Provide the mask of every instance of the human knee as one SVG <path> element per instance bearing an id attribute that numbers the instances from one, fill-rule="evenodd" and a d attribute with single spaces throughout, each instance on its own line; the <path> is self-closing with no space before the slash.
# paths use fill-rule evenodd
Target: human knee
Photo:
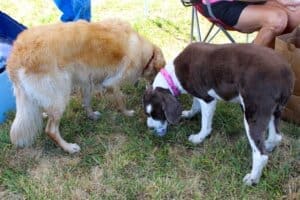
<path id="1" fill-rule="evenodd" d="M 276 10 L 276 12 L 272 12 L 271 15 L 270 13 L 266 19 L 266 26 L 274 32 L 274 33 L 279 34 L 283 32 L 286 28 L 288 23 L 288 17 L 287 13 L 283 10 Z"/>

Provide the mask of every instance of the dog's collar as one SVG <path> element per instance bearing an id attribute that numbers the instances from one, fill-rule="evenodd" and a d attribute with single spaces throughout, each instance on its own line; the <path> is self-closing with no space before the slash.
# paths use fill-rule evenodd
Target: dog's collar
<path id="1" fill-rule="evenodd" d="M 153 59 L 155 54 L 153 50 L 153 53 L 151 57 L 144 68 L 142 74 L 144 74 L 144 72 L 148 69 L 150 64 Z"/>
<path id="2" fill-rule="evenodd" d="M 180 95 L 180 91 L 176 85 L 175 84 L 171 76 L 165 68 L 162 68 L 160 71 L 160 72 L 163 76 L 168 84 L 174 96 L 176 96 L 176 97 Z"/>

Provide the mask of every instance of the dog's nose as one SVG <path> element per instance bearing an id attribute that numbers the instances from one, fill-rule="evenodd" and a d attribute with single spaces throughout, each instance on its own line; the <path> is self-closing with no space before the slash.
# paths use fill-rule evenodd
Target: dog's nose
<path id="1" fill-rule="evenodd" d="M 154 131 L 157 136 L 161 137 L 165 135 L 166 133 L 166 128 L 161 128 L 159 129 L 155 129 L 155 131 Z"/>

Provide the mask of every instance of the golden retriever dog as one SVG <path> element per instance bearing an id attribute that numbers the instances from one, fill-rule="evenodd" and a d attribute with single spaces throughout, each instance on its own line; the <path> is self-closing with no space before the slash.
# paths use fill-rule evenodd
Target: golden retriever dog
<path id="1" fill-rule="evenodd" d="M 124 83 L 135 83 L 142 76 L 149 79 L 155 76 L 158 71 L 166 64 L 161 50 L 156 46 L 132 29 L 129 23 L 114 19 L 110 19 L 95 23 L 82 21 L 42 26 L 30 28 L 22 32 L 14 43 L 12 51 L 7 63 L 7 70 L 12 81 L 16 100 L 17 112 L 10 131 L 10 136 L 12 143 L 19 147 L 26 147 L 33 143 L 35 137 L 42 127 L 42 111 L 48 115 L 48 121 L 45 130 L 49 137 L 67 152 L 72 153 L 80 151 L 80 147 L 76 144 L 68 143 L 60 136 L 59 123 L 70 97 L 72 89 L 75 85 L 79 85 L 82 90 L 83 98 L 83 105 L 89 118 L 97 119 L 100 113 L 92 110 L 90 105 L 91 97 L 94 88 L 101 88 L 111 90 L 121 110 L 127 115 L 132 115 L 133 111 L 126 109 L 120 87 Z"/>

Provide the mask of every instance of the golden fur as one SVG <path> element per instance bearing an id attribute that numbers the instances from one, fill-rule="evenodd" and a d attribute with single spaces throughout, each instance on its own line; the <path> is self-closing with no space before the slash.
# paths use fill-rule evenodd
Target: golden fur
<path id="1" fill-rule="evenodd" d="M 56 24 L 36 27 L 25 30 L 18 37 L 13 46 L 12 52 L 7 62 L 7 70 L 12 81 L 16 97 L 17 109 L 16 116 L 11 128 L 10 135 L 13 144 L 21 147 L 30 145 L 41 126 L 41 112 L 45 111 L 49 117 L 45 131 L 53 140 L 67 152 L 72 153 L 79 151 L 80 147 L 76 144 L 71 144 L 62 139 L 59 132 L 59 122 L 70 97 L 71 90 L 75 84 L 82 88 L 83 98 L 83 104 L 89 117 L 96 120 L 99 116 L 99 112 L 93 112 L 90 106 L 91 95 L 94 88 L 107 88 L 112 90 L 121 110 L 127 115 L 132 115 L 134 111 L 130 111 L 125 108 L 123 99 L 119 87 L 125 82 L 133 83 L 137 81 L 140 76 L 151 78 L 166 64 L 162 53 L 160 49 L 133 30 L 129 24 L 121 20 L 111 19 L 96 23 L 91 23 L 83 21 Z"/>

